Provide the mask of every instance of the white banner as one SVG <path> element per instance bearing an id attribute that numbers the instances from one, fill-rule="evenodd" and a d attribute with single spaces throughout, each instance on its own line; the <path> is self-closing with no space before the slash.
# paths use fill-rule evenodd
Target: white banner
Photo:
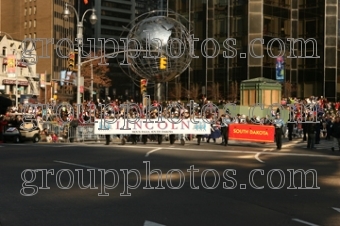
<path id="1" fill-rule="evenodd" d="M 188 119 L 164 119 L 160 120 L 154 119 L 103 119 L 96 119 L 94 126 L 94 133 L 99 135 L 112 134 L 137 134 L 141 135 L 146 134 L 201 134 L 203 135 L 211 133 L 211 125 L 207 123 L 201 119 L 195 119 L 195 121 Z"/>

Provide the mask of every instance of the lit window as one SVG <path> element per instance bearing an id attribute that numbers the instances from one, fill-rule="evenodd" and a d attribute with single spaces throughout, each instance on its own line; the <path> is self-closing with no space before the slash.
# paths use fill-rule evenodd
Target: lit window
<path id="1" fill-rule="evenodd" d="M 33 39 L 36 39 L 36 33 L 33 34 Z"/>
<path id="2" fill-rule="evenodd" d="M 34 20 L 33 25 L 33 27 L 36 27 L 36 20 Z"/>
<path id="3" fill-rule="evenodd" d="M 27 14 L 27 9 L 25 8 L 24 12 L 24 16 L 28 15 Z"/>
<path id="4" fill-rule="evenodd" d="M 36 7 L 34 7 L 34 11 L 33 14 L 36 14 Z"/>
<path id="5" fill-rule="evenodd" d="M 27 22 L 24 22 L 24 29 L 28 28 L 27 27 Z"/>
<path id="6" fill-rule="evenodd" d="M 29 21 L 29 28 L 31 28 L 31 21 Z"/>
<path id="7" fill-rule="evenodd" d="M 31 15 L 31 12 L 32 10 L 30 6 L 29 11 L 29 15 Z"/>

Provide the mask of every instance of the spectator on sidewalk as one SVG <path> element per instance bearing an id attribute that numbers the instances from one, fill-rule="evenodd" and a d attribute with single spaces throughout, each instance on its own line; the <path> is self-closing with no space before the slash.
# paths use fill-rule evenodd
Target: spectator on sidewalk
<path id="1" fill-rule="evenodd" d="M 6 129 L 8 123 L 7 120 L 5 120 L 4 116 L 0 116 L 0 140 L 2 143 L 3 139 L 3 135 Z"/>
<path id="2" fill-rule="evenodd" d="M 314 149 L 315 141 L 316 125 L 313 121 L 313 123 L 311 122 L 310 121 L 312 117 L 310 116 L 308 116 L 307 119 L 308 123 L 304 123 L 307 125 L 305 125 L 307 132 L 308 137 L 307 140 L 307 148 L 310 149 Z"/>
<path id="3" fill-rule="evenodd" d="M 334 138 L 335 138 L 335 142 L 333 147 L 332 148 L 333 153 L 336 146 L 338 146 L 340 152 L 340 118 L 338 115 L 335 119 L 335 123 L 334 121 L 332 128 L 332 133 L 331 133 Z"/>
<path id="4" fill-rule="evenodd" d="M 53 143 L 57 143 L 58 141 L 58 136 L 53 132 L 52 131 L 52 135 L 51 138 L 52 136 L 52 141 Z"/>

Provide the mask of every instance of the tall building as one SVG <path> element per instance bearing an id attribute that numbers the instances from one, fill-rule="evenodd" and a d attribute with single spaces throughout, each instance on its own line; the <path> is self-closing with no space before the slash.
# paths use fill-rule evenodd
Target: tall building
<path id="1" fill-rule="evenodd" d="M 85 30 L 91 31 L 85 38 L 95 38 L 97 50 L 101 48 L 100 38 L 106 39 L 115 39 L 120 44 L 119 49 L 124 50 L 123 42 L 120 42 L 120 38 L 126 37 L 131 27 L 135 20 L 135 18 L 149 11 L 164 8 L 166 4 L 164 0 L 107 0 L 99 1 L 89 0 L 88 5 L 80 5 L 81 11 L 83 12 L 90 7 L 94 6 L 98 20 L 91 30 L 91 25 L 85 26 Z M 112 81 L 112 86 L 107 90 L 102 90 L 101 96 L 107 96 L 124 99 L 129 98 L 133 99 L 137 98 L 138 100 L 140 94 L 139 85 L 122 71 L 118 63 L 119 62 L 123 61 L 123 54 L 119 54 L 115 59 L 108 59 L 110 66 L 110 71 L 109 76 Z M 106 49 L 106 54 L 118 50 L 109 42 L 105 45 Z M 85 48 L 89 46 L 89 43 L 85 44 Z M 124 71 L 129 71 L 126 67 Z"/>
<path id="2" fill-rule="evenodd" d="M 220 84 L 219 91 L 222 98 L 227 98 L 231 91 L 230 84 L 235 81 L 239 83 L 244 80 L 260 77 L 276 80 L 276 58 L 270 55 L 271 50 L 274 56 L 279 56 L 284 45 L 285 74 L 284 79 L 285 84 L 284 88 L 285 94 L 290 96 L 307 97 L 312 95 L 325 97 L 331 100 L 340 100 L 340 73 L 338 69 L 340 65 L 339 57 L 339 29 L 338 24 L 340 20 L 339 11 L 339 2 L 332 0 L 257 0 L 206 0 L 202 1 L 188 0 L 175 0 L 170 2 L 170 8 L 183 15 L 188 15 L 190 10 L 191 21 L 194 21 L 194 35 L 201 40 L 195 46 L 198 54 L 203 40 L 207 38 L 214 38 L 220 45 L 221 49 L 217 57 L 209 59 L 203 58 L 201 53 L 199 59 L 193 59 L 191 66 L 192 70 L 188 79 L 188 72 L 183 73 L 180 78 L 180 82 L 187 87 L 194 84 L 198 84 L 202 93 L 207 93 L 208 97 L 212 98 L 212 87 L 217 87 L 216 83 Z M 225 49 L 222 42 L 228 38 L 236 39 L 236 45 L 229 44 L 236 49 L 238 54 L 230 59 L 224 58 L 222 54 Z M 249 55 L 251 48 L 257 56 L 264 55 L 260 58 L 254 58 Z M 295 41 L 294 49 L 290 48 L 289 38 Z M 309 43 L 298 42 L 299 37 L 304 40 L 312 39 Z M 259 41 L 249 44 L 256 38 L 264 40 L 263 44 Z M 245 58 L 240 57 L 240 53 L 247 53 Z M 281 49 L 279 43 L 273 39 L 281 39 Z M 298 56 L 290 59 L 288 56 Z M 207 48 L 212 52 L 211 46 Z"/>
<path id="3" fill-rule="evenodd" d="M 58 51 L 64 55 L 67 55 L 68 47 L 66 42 L 58 43 L 58 41 L 64 38 L 71 40 L 74 40 L 74 29 L 75 25 L 74 20 L 74 13 L 71 9 L 71 16 L 67 21 L 63 17 L 63 13 L 65 1 L 74 6 L 74 0 L 54 0 L 50 1 L 42 0 L 0 0 L 1 15 L 0 20 L 0 30 L 7 33 L 17 40 L 23 40 L 26 38 L 38 38 L 44 40 L 36 42 L 36 48 L 38 59 L 36 67 L 36 74 L 47 74 L 47 80 L 51 80 L 55 82 L 59 82 L 60 76 L 60 72 L 66 68 L 67 60 L 62 58 L 58 55 Z M 70 99 L 73 95 L 63 95 L 60 93 L 59 97 L 63 99 Z M 50 99 L 53 95 L 54 91 L 48 93 Z M 44 95 L 41 95 L 40 101 L 44 101 Z M 51 83 L 50 86 L 46 86 L 45 89 L 51 89 Z M 53 43 L 47 40 L 55 39 Z"/>

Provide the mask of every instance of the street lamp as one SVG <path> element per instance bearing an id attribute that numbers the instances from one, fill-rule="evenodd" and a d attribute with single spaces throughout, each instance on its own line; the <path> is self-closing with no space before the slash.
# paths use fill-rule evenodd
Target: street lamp
<path id="1" fill-rule="evenodd" d="M 12 50 L 13 50 L 13 54 L 15 55 L 15 70 L 16 84 L 15 84 L 16 86 L 15 91 L 16 89 L 15 94 L 15 106 L 17 110 L 18 108 L 18 96 L 17 98 L 18 90 L 18 84 L 17 67 L 17 50 L 15 48 L 14 44 L 14 40 L 12 36 L 6 32 L 0 31 L 0 35 L 1 33 L 6 35 L 7 36 L 11 39 L 13 43 L 12 42 L 11 48 L 13 44 L 13 46 L 14 46 Z"/>
<path id="2" fill-rule="evenodd" d="M 89 9 L 85 11 L 81 19 L 80 21 L 80 19 L 77 11 L 73 6 L 68 4 L 69 3 L 65 3 L 65 8 L 63 12 L 64 18 L 66 19 L 70 16 L 71 12 L 70 13 L 69 7 L 73 10 L 76 16 L 77 20 L 77 34 L 78 54 L 78 65 L 77 78 L 77 104 L 81 104 L 80 90 L 81 74 L 81 56 L 82 50 L 81 50 L 83 38 L 83 25 L 84 17 L 86 13 L 92 11 L 92 13 L 90 17 L 90 22 L 93 26 L 97 21 L 97 17 L 95 13 L 95 9 Z"/>

